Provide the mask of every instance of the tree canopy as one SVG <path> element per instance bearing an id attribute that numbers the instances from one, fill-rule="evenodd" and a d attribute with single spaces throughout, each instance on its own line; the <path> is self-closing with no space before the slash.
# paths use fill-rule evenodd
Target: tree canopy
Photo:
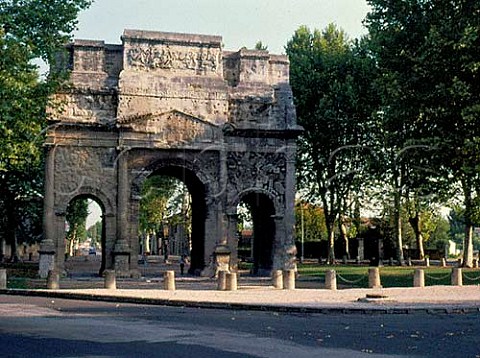
<path id="1" fill-rule="evenodd" d="M 37 200 L 43 191 L 42 154 L 43 137 L 42 132 L 46 125 L 46 115 L 45 111 L 51 95 L 59 84 L 64 74 L 52 71 L 43 78 L 38 75 L 38 66 L 34 60 L 42 60 L 53 69 L 55 65 L 56 55 L 70 38 L 71 32 L 76 28 L 78 12 L 90 6 L 90 0 L 5 0 L 0 3 L 0 191 L 0 212 L 5 213 L 6 220 L 1 221 L 0 240 L 6 240 L 12 248 L 12 256 L 16 258 L 16 237 L 19 226 L 25 217 L 21 214 L 32 210 L 24 208 L 34 205 L 41 207 L 41 200 Z M 0 251 L 0 260 L 4 253 Z"/>

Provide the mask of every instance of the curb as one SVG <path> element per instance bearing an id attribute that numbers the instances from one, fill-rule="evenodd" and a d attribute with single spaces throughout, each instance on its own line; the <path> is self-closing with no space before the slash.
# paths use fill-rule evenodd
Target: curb
<path id="1" fill-rule="evenodd" d="M 151 298 L 144 298 L 128 296 L 100 295 L 54 291 L 49 292 L 33 290 L 13 289 L 0 289 L 0 295 L 40 297 L 103 302 L 138 304 L 179 307 L 215 309 L 240 310 L 287 313 L 318 314 L 409 314 L 417 313 L 436 314 L 457 314 L 480 313 L 480 305 L 476 306 L 466 305 L 447 305 L 443 307 L 436 306 L 426 307 L 377 307 L 373 308 L 319 307 L 307 307 L 234 303 L 222 302 L 188 301 Z"/>

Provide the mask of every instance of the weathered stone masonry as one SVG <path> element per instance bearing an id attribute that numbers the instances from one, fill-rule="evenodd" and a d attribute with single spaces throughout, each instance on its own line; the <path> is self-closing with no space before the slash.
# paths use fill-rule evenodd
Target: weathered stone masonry
<path id="1" fill-rule="evenodd" d="M 240 50 L 236 52 L 223 51 L 220 36 L 211 36 L 125 30 L 121 45 L 109 45 L 99 41 L 77 40 L 69 46 L 65 64 L 71 71 L 70 86 L 55 96 L 62 104 L 62 111 L 55 113 L 47 134 L 46 147 L 47 152 L 44 225 L 45 238 L 42 244 L 40 273 L 44 276 L 52 268 L 63 270 L 65 249 L 64 236 L 65 211 L 70 201 L 79 196 L 93 197 L 102 205 L 104 220 L 103 269 L 115 269 L 118 275 L 138 276 L 138 216 L 140 192 L 143 181 L 153 174 L 172 175 L 185 182 L 192 196 L 193 213 L 192 252 L 192 269 L 212 275 L 214 251 L 220 246 L 232 252 L 230 267 L 236 269 L 237 236 L 236 229 L 238 203 L 245 200 L 257 208 L 256 241 L 259 245 L 256 265 L 261 273 L 272 269 L 290 268 L 294 263 L 294 168 L 296 147 L 295 140 L 299 133 L 289 83 L 289 65 L 286 56 L 272 55 L 265 51 Z"/>

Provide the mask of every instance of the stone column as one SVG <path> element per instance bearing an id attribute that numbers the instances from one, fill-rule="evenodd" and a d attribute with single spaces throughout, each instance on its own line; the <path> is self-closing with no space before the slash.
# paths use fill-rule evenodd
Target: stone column
<path id="1" fill-rule="evenodd" d="M 174 271 L 166 271 L 163 276 L 164 280 L 164 289 L 167 290 L 171 291 L 175 291 L 176 287 L 175 286 L 175 275 Z"/>
<path id="2" fill-rule="evenodd" d="M 283 287 L 283 274 L 282 270 L 273 270 L 272 273 L 272 280 L 273 286 L 277 289 L 282 289 Z"/>
<path id="3" fill-rule="evenodd" d="M 375 267 L 376 268 L 369 268 L 368 271 L 368 287 L 371 288 L 382 288 L 380 278 L 379 269 Z"/>
<path id="4" fill-rule="evenodd" d="M 39 257 L 39 276 L 42 278 L 47 278 L 49 271 L 55 269 L 55 263 L 54 259 L 55 251 L 54 246 L 55 248 L 55 223 L 54 200 L 54 194 L 55 190 L 54 185 L 54 181 L 55 147 L 49 145 L 46 150 L 44 188 L 44 207 L 43 222 L 44 238 L 40 244 Z"/>
<path id="5" fill-rule="evenodd" d="M 115 290 L 116 288 L 116 278 L 115 271 L 113 270 L 105 270 L 104 273 L 104 286 L 106 289 L 110 289 Z"/>
<path id="6" fill-rule="evenodd" d="M 296 152 L 296 139 L 288 139 L 286 144 L 285 153 L 286 172 L 285 173 L 285 210 L 283 220 L 284 234 L 285 236 L 283 242 L 276 241 L 276 244 L 284 244 L 280 246 L 285 252 L 285 261 L 282 266 L 283 268 L 290 269 L 296 269 L 296 264 L 295 229 L 295 197 L 296 189 L 295 174 Z M 281 213 L 275 213 L 278 215 Z"/>
<path id="7" fill-rule="evenodd" d="M 7 287 L 7 274 L 6 269 L 0 269 L 0 289 L 6 289 Z"/>
<path id="8" fill-rule="evenodd" d="M 454 268 L 452 269 L 451 280 L 451 285 L 454 286 L 462 286 L 463 284 L 462 269 L 460 268 Z"/>
<path id="9" fill-rule="evenodd" d="M 335 290 L 337 289 L 336 272 L 335 270 L 329 270 L 325 272 L 325 288 L 331 290 Z"/>
<path id="10" fill-rule="evenodd" d="M 414 278 L 413 283 L 414 287 L 424 287 L 425 285 L 424 269 L 415 269 L 414 274 Z"/>
<path id="11" fill-rule="evenodd" d="M 130 275 L 129 268 L 130 254 L 130 247 L 128 241 L 128 201 L 129 197 L 128 176 L 128 151 L 123 151 L 118 154 L 117 167 L 117 178 L 118 182 L 117 189 L 117 235 L 114 250 L 114 269 L 119 277 L 129 277 Z"/>

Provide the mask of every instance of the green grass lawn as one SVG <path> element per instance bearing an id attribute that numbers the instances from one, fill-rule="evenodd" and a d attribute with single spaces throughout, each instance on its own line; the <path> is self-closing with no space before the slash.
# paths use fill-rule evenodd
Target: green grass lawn
<path id="1" fill-rule="evenodd" d="M 337 274 L 337 284 L 341 287 L 353 287 L 364 288 L 368 287 L 368 267 L 362 266 L 356 266 L 340 265 L 328 266 L 316 264 L 298 264 L 298 271 L 300 279 L 305 278 L 324 280 L 325 275 L 325 271 L 333 269 Z M 413 287 L 413 276 L 415 268 L 411 267 L 385 266 L 380 268 L 380 273 L 381 283 L 383 287 Z M 425 274 L 425 285 L 451 285 L 451 280 L 450 276 L 452 268 L 432 267 L 423 267 Z M 476 285 L 480 284 L 480 270 L 476 269 L 463 269 L 463 285 Z"/>

